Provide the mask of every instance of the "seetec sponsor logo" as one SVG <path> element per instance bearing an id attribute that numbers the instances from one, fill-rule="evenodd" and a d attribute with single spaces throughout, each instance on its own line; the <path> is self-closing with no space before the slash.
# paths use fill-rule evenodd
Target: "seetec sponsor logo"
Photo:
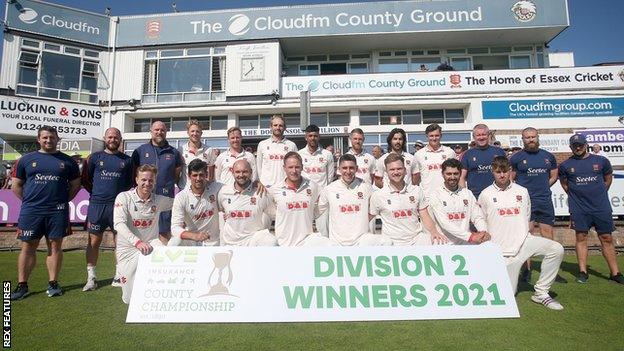
<path id="1" fill-rule="evenodd" d="M 576 183 L 586 183 L 595 182 L 598 180 L 598 176 L 594 176 L 582 177 L 578 176 L 580 177 L 576 177 Z"/>

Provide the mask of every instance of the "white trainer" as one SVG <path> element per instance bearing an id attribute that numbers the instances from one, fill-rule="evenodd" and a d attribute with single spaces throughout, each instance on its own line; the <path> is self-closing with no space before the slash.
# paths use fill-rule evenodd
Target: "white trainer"
<path id="1" fill-rule="evenodd" d="M 122 283 L 120 278 L 116 277 L 115 277 L 112 282 L 111 285 L 113 287 L 122 287 Z"/>
<path id="2" fill-rule="evenodd" d="M 83 292 L 96 290 L 97 288 L 97 284 L 95 276 L 94 278 L 88 278 L 87 281 L 82 290 Z"/>
<path id="3" fill-rule="evenodd" d="M 532 301 L 536 303 L 541 304 L 548 308 L 552 310 L 563 310 L 564 308 L 560 303 L 553 298 L 548 295 L 540 296 L 533 295 L 531 298 Z"/>

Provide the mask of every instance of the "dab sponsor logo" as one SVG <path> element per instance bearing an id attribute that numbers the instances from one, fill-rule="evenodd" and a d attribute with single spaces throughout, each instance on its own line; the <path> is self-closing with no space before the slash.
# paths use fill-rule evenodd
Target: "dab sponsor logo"
<path id="1" fill-rule="evenodd" d="M 24 8 L 18 17 L 21 21 L 27 24 L 33 24 L 37 22 L 38 13 L 34 10 L 30 8 Z"/>
<path id="2" fill-rule="evenodd" d="M 530 22 L 536 17 L 537 13 L 537 9 L 535 3 L 532 1 L 526 0 L 522 0 L 524 1 L 519 1 L 514 4 L 511 9 L 512 12 L 515 16 L 518 21 L 523 22 Z"/>
<path id="3" fill-rule="evenodd" d="M 249 17 L 243 14 L 239 14 L 232 16 L 229 20 L 229 25 L 228 29 L 231 34 L 238 36 L 244 35 L 249 31 L 250 27 L 250 21 Z"/>

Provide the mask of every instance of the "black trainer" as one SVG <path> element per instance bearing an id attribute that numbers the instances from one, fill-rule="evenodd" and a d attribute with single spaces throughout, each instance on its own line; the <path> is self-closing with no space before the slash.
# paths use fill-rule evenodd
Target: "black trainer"
<path id="1" fill-rule="evenodd" d="M 624 277 L 619 271 L 617 274 L 610 277 L 609 280 L 610 281 L 615 283 L 622 284 L 624 285 Z"/>
<path id="2" fill-rule="evenodd" d="M 555 282 L 564 284 L 568 283 L 567 279 L 566 279 L 560 275 L 558 273 L 555 279 Z"/>
<path id="3" fill-rule="evenodd" d="M 583 284 L 588 282 L 588 280 L 589 276 L 588 276 L 587 272 L 582 272 L 582 271 L 577 275 L 576 280 L 578 283 L 582 283 Z"/>
<path id="4" fill-rule="evenodd" d="M 28 286 L 27 284 L 18 284 L 17 288 L 12 292 L 10 296 L 10 300 L 20 300 L 26 297 L 27 297 L 28 293 L 29 293 Z"/>

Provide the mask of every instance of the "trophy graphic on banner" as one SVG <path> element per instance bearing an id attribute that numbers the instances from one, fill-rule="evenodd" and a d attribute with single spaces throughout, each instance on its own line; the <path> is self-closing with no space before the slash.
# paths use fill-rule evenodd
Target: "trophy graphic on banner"
<path id="1" fill-rule="evenodd" d="M 214 253 L 213 256 L 214 267 L 209 276 L 208 282 L 209 290 L 206 295 L 229 295 L 229 287 L 232 281 L 233 277 L 230 265 L 233 252 L 229 250 L 228 252 Z"/>

